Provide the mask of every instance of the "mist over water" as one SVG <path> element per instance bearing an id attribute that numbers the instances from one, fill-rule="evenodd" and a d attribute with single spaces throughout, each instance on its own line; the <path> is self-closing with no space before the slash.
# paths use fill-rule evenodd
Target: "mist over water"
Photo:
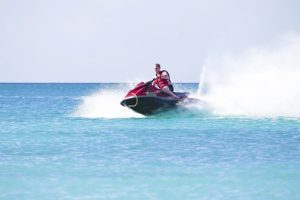
<path id="1" fill-rule="evenodd" d="M 185 106 L 184 113 L 189 112 L 200 116 L 204 113 L 208 113 L 216 115 L 253 117 L 300 117 L 300 35 L 288 34 L 278 40 L 270 45 L 253 48 L 240 54 L 236 55 L 225 54 L 220 57 L 210 57 L 203 68 L 200 77 L 200 86 L 198 90 L 193 86 L 191 87 L 186 84 L 175 84 L 175 91 L 189 92 L 191 98 L 200 98 L 206 104 Z M 127 108 L 120 105 L 120 102 L 127 92 L 135 86 L 139 81 L 135 80 L 129 83 L 125 83 L 113 88 L 99 88 L 99 90 L 89 95 L 82 97 L 82 101 L 77 107 L 72 115 L 76 117 L 97 118 L 139 118 L 143 116 L 134 112 Z M 182 113 L 181 110 L 175 114 Z"/>
<path id="2" fill-rule="evenodd" d="M 240 55 L 225 55 L 220 58 L 209 58 L 205 66 L 205 73 L 202 88 L 203 93 L 199 96 L 209 103 L 213 108 L 215 114 L 222 115 L 237 115 L 267 117 L 300 117 L 300 35 L 288 34 L 283 37 L 278 41 L 268 47 L 261 47 L 253 48 Z"/>
<path id="3" fill-rule="evenodd" d="M 81 102 L 75 110 L 72 116 L 76 117 L 91 118 L 128 118 L 143 117 L 143 116 L 130 110 L 127 108 L 120 105 L 120 102 L 125 95 L 127 91 L 134 85 L 130 84 L 120 84 L 117 88 L 98 89 L 100 90 L 92 93 L 91 95 L 83 96 Z"/>
<path id="4" fill-rule="evenodd" d="M 112 87 L 106 88 L 99 88 L 99 90 L 91 93 L 91 94 L 81 97 L 81 101 L 72 114 L 73 117 L 92 118 L 141 118 L 146 117 L 133 111 L 128 108 L 121 106 L 120 102 L 124 97 L 129 90 L 135 87 L 140 81 L 136 80 L 129 83 L 121 83 Z M 203 104 L 199 105 L 195 104 L 188 105 L 181 105 L 179 109 L 174 110 L 174 112 L 167 112 L 161 115 L 165 116 L 165 115 L 169 116 L 181 114 L 181 116 L 193 116 L 202 115 L 204 108 Z M 197 98 L 197 84 L 196 83 L 192 84 L 175 84 L 176 91 L 189 92 L 189 96 L 193 98 Z"/>

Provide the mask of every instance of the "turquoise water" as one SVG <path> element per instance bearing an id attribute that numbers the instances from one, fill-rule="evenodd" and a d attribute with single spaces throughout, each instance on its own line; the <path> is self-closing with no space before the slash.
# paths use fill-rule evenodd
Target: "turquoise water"
<path id="1" fill-rule="evenodd" d="M 261 117 L 218 115 L 213 112 L 194 107 L 150 117 L 145 117 L 135 114 L 119 105 L 120 100 L 130 86 L 123 84 L 0 84 L 0 200 L 27 199 L 226 199 L 300 199 L 300 118 L 276 117 Z M 176 84 L 176 88 L 197 92 L 198 84 Z"/>

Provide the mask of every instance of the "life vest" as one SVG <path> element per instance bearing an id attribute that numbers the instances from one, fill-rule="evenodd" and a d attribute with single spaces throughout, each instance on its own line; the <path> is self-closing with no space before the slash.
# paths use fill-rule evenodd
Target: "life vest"
<path id="1" fill-rule="evenodd" d="M 155 82 L 158 86 L 160 89 L 165 88 L 163 87 L 171 85 L 170 75 L 169 74 L 166 70 L 163 70 L 161 71 L 157 74 L 156 75 L 157 78 L 156 78 Z M 167 79 L 162 79 L 161 76 L 163 72 L 166 72 L 169 78 Z"/>

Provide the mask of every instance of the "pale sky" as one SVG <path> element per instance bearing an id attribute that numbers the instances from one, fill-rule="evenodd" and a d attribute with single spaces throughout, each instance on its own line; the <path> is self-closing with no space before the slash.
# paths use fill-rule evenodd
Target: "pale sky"
<path id="1" fill-rule="evenodd" d="M 138 79 L 149 80 L 154 76 L 153 66 L 156 62 L 169 71 L 174 82 L 198 82 L 201 67 L 210 56 L 217 56 L 228 52 L 233 53 L 244 51 L 254 46 L 271 43 L 275 39 L 289 32 L 300 33 L 300 0 L 247 0 L 243 1 L 233 0 L 117 0 L 0 0 L 0 82 L 126 82 Z"/>

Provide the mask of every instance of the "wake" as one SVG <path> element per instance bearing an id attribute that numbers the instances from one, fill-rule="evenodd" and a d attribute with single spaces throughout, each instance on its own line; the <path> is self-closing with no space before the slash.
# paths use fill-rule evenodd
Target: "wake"
<path id="1" fill-rule="evenodd" d="M 86 96 L 81 97 L 81 103 L 76 107 L 71 116 L 73 117 L 90 118 L 105 118 L 109 119 L 118 118 L 144 118 L 146 117 L 129 109 L 125 107 L 120 105 L 120 102 L 128 91 L 136 85 L 136 83 L 121 83 L 118 87 L 112 88 L 99 88 L 99 90 L 90 94 Z M 202 102 L 198 104 L 192 103 L 194 104 L 182 105 L 178 107 L 178 108 L 168 112 L 159 114 L 158 116 L 178 117 L 179 116 L 201 116 L 205 110 Z M 187 91 L 190 93 L 189 97 L 197 97 L 197 89 L 195 86 L 194 90 L 186 88 L 184 84 L 182 85 L 180 84 L 175 87 L 180 91 Z"/>
<path id="2" fill-rule="evenodd" d="M 97 91 L 89 95 L 81 97 L 81 102 L 74 111 L 72 115 L 73 117 L 92 118 L 139 118 L 143 117 L 143 116 L 128 109 L 120 105 L 120 101 L 124 96 L 126 92 L 126 89 L 131 86 L 128 84 L 120 84 L 120 87 L 115 88 L 111 89 L 101 89 L 101 88 Z"/>
<path id="3" fill-rule="evenodd" d="M 300 36 L 290 34 L 282 38 L 275 44 L 271 47 L 263 47 L 253 48 L 239 56 L 225 55 L 221 58 L 209 59 L 206 64 L 206 70 L 202 87 L 205 89 L 206 93 L 202 93 L 202 98 L 212 106 L 215 114 L 220 115 L 239 115 L 248 116 L 271 117 L 300 117 Z"/>

